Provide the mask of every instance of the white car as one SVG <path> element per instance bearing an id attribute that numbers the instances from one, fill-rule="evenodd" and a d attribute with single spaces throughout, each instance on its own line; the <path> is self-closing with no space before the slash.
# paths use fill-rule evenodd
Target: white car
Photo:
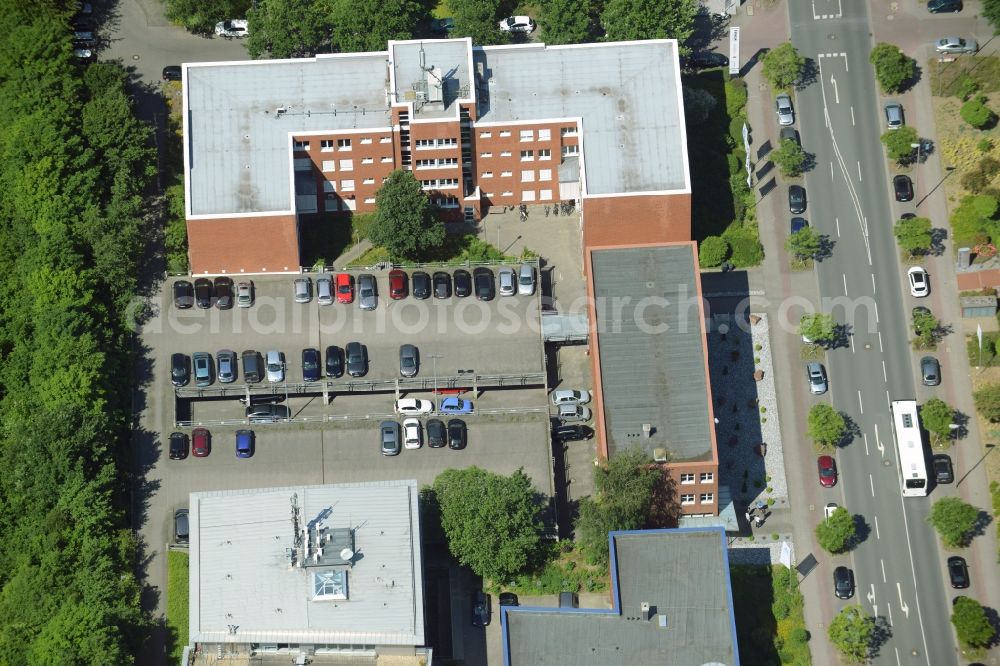
<path id="1" fill-rule="evenodd" d="M 929 293 L 929 280 L 927 272 L 923 267 L 916 266 L 910 268 L 907 272 L 910 292 L 913 297 L 926 297 Z"/>
<path id="2" fill-rule="evenodd" d="M 836 503 L 830 501 L 824 508 L 824 518 L 828 520 L 839 507 Z"/>
<path id="3" fill-rule="evenodd" d="M 427 414 L 433 411 L 434 406 L 431 401 L 427 400 L 408 398 L 398 400 L 395 404 L 394 409 L 395 413 L 405 415 L 422 415 Z"/>
<path id="4" fill-rule="evenodd" d="M 267 380 L 272 383 L 281 382 L 284 380 L 285 361 L 283 352 L 277 351 L 267 351 L 265 360 Z"/>
<path id="5" fill-rule="evenodd" d="M 498 272 L 499 296 L 513 296 L 516 291 L 514 271 L 509 268 L 501 268 Z"/>
<path id="6" fill-rule="evenodd" d="M 217 23 L 215 27 L 215 35 L 227 38 L 241 38 L 247 36 L 248 32 L 248 22 L 244 19 L 229 19 Z"/>
<path id="7" fill-rule="evenodd" d="M 536 26 L 535 22 L 530 17 L 523 15 L 518 16 L 512 16 L 502 20 L 498 23 L 501 31 L 510 32 L 525 32 L 529 33 L 535 30 Z"/>
<path id="8" fill-rule="evenodd" d="M 535 288 L 535 279 L 534 268 L 528 264 L 524 264 L 519 268 L 518 279 L 518 295 L 533 295 Z"/>
<path id="9" fill-rule="evenodd" d="M 776 112 L 778 119 L 779 125 L 786 126 L 794 124 L 794 112 L 790 96 L 786 94 L 780 94 L 775 98 L 776 106 Z"/>
<path id="10" fill-rule="evenodd" d="M 419 449 L 422 445 L 422 428 L 419 420 L 415 418 L 408 418 L 403 421 L 404 441 L 404 447 L 407 449 Z"/>
<path id="11" fill-rule="evenodd" d="M 552 391 L 551 399 L 552 404 L 557 406 L 564 404 L 586 404 L 590 402 L 592 394 L 588 391 L 580 391 L 564 389 Z"/>

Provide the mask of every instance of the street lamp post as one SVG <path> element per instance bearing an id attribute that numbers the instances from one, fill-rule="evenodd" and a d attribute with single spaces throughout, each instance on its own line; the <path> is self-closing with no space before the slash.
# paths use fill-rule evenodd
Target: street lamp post
<path id="1" fill-rule="evenodd" d="M 956 484 L 956 489 L 971 473 L 977 467 L 990 455 L 997 445 L 992 443 L 988 443 L 984 445 L 986 451 L 976 464 L 971 467 Z"/>

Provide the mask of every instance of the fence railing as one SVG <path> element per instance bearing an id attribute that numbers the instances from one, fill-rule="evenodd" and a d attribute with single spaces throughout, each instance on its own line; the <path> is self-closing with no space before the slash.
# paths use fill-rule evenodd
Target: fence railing
<path id="1" fill-rule="evenodd" d="M 304 415 L 272 421 L 256 421 L 248 419 L 216 419 L 178 420 L 174 422 L 175 427 L 186 428 L 217 426 L 263 426 L 287 424 L 322 423 L 333 423 L 340 422 L 396 420 L 409 416 L 393 413 L 369 413 L 365 414 L 344 414 Z M 548 413 L 548 407 L 516 407 L 510 408 L 476 409 L 467 414 L 457 414 L 453 412 L 433 412 L 419 416 L 429 418 L 461 416 L 465 417 Z"/>

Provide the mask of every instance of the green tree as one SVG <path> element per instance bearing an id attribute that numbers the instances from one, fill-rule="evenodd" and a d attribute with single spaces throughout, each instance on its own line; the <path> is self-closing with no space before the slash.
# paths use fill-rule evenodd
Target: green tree
<path id="1" fill-rule="evenodd" d="M 813 343 L 818 344 L 825 343 L 833 339 L 835 332 L 835 323 L 832 315 L 821 313 L 808 313 L 801 316 L 799 330 L 799 334 Z"/>
<path id="2" fill-rule="evenodd" d="M 605 566 L 608 562 L 608 531 L 638 529 L 644 527 L 649 516 L 652 494 L 660 474 L 656 468 L 650 466 L 648 456 L 637 447 L 628 450 L 617 452 L 605 465 L 594 467 L 594 494 L 581 500 L 575 526 L 578 542 L 589 561 Z"/>
<path id="3" fill-rule="evenodd" d="M 606 0 L 600 16 L 600 20 L 606 31 L 605 41 L 623 41 L 657 39 L 675 39 L 683 46 L 693 32 L 694 20 L 698 10 L 697 0 Z M 682 53 L 687 49 L 681 46 Z"/>
<path id="4" fill-rule="evenodd" d="M 547 0 L 542 6 L 542 13 L 539 20 L 542 31 L 542 39 L 547 44 L 575 44 L 592 41 L 594 30 L 594 18 L 595 10 L 591 0 Z"/>
<path id="5" fill-rule="evenodd" d="M 509 476 L 502 476 L 474 466 L 460 470 L 449 469 L 438 475 L 433 484 L 434 495 L 440 512 L 441 523 L 451 554 L 461 563 L 483 578 L 498 582 L 507 581 L 533 564 L 540 552 L 543 525 L 540 519 L 540 505 L 537 492 L 533 489 L 530 478 L 520 470 Z"/>
<path id="6" fill-rule="evenodd" d="M 901 249 L 906 250 L 911 257 L 925 254 L 932 248 L 931 220 L 922 216 L 898 220 L 894 226 L 894 234 Z"/>
<path id="7" fill-rule="evenodd" d="M 984 608 L 977 600 L 964 596 L 960 596 L 953 603 L 951 621 L 955 628 L 959 640 L 962 645 L 974 648 L 987 648 L 996 634 Z"/>
<path id="8" fill-rule="evenodd" d="M 411 171 L 397 170 L 392 172 L 386 181 L 376 193 L 376 217 L 368 235 L 371 242 L 388 250 L 392 258 L 419 259 L 423 253 L 438 246 L 444 241 L 445 231 L 443 223 L 434 217 L 428 199 Z"/>
<path id="9" fill-rule="evenodd" d="M 864 661 L 868 658 L 875 635 L 876 626 L 874 617 L 867 615 L 860 605 L 844 607 L 834 619 L 828 628 L 828 636 L 831 642 L 838 651 L 850 660 L 858 662 Z"/>
<path id="10" fill-rule="evenodd" d="M 977 409 L 982 416 L 992 422 L 1000 421 L 1000 384 L 989 384 L 974 392 L 974 401 Z"/>
<path id="11" fill-rule="evenodd" d="M 798 259 L 803 260 L 814 258 L 819 253 L 822 248 L 822 237 L 812 227 L 806 226 L 786 238 L 785 245 L 785 250 Z"/>
<path id="12" fill-rule="evenodd" d="M 500 0 L 449 0 L 448 5 L 452 12 L 455 23 L 454 27 L 450 34 L 454 37 L 471 37 L 474 44 L 481 45 L 491 45 L 505 43 L 508 39 L 509 33 L 505 33 L 499 30 L 500 10 L 501 5 Z"/>
<path id="13" fill-rule="evenodd" d="M 794 177 L 801 174 L 806 163 L 806 154 L 798 143 L 791 139 L 785 139 L 780 142 L 779 148 L 771 153 L 770 158 L 778 167 L 782 176 L 789 177 Z"/>
<path id="14" fill-rule="evenodd" d="M 728 243 L 725 238 L 717 236 L 709 236 L 702 240 L 699 245 L 699 263 L 701 267 L 706 268 L 719 266 L 729 255 L 730 248 Z"/>
<path id="15" fill-rule="evenodd" d="M 979 510 L 956 497 L 946 497 L 934 502 L 928 520 L 936 530 L 945 546 L 952 548 L 964 545 L 969 539 L 978 519 Z"/>
<path id="16" fill-rule="evenodd" d="M 214 30 L 216 23 L 225 19 L 245 17 L 250 6 L 250 0 L 165 0 L 165 14 L 169 20 L 184 27 L 193 32 L 203 34 L 211 34 Z"/>
<path id="17" fill-rule="evenodd" d="M 954 423 L 954 409 L 938 398 L 932 398 L 924 403 L 920 411 L 920 420 L 926 430 L 934 436 L 935 443 L 950 437 L 952 431 L 950 426 Z"/>
<path id="18" fill-rule="evenodd" d="M 785 42 L 765 54 L 762 59 L 763 67 L 763 76 L 775 90 L 789 91 L 801 79 L 805 66 L 805 59 L 790 42 Z"/>
<path id="19" fill-rule="evenodd" d="M 982 16 L 988 20 L 994 29 L 994 34 L 1000 34 L 1000 0 L 983 0 L 982 7 Z"/>
<path id="20" fill-rule="evenodd" d="M 964 103 L 960 109 L 960 115 L 965 122 L 977 129 L 983 129 L 987 126 L 996 122 L 996 114 L 986 105 L 987 97 L 980 95 Z"/>
<path id="21" fill-rule="evenodd" d="M 899 162 L 903 162 L 912 157 L 914 153 L 913 144 L 918 143 L 919 137 L 915 129 L 909 126 L 904 126 L 894 130 L 887 130 L 880 138 L 881 142 L 886 146 L 888 157 Z"/>
<path id="22" fill-rule="evenodd" d="M 834 554 L 845 552 L 853 542 L 856 535 L 856 526 L 853 516 L 843 507 L 838 507 L 830 516 L 818 524 L 815 531 L 818 543 L 825 550 Z"/>
<path id="23" fill-rule="evenodd" d="M 388 41 L 410 39 L 413 35 L 413 28 L 421 22 L 430 19 L 426 4 L 411 0 L 332 0 L 330 23 L 332 27 L 332 41 L 339 52 L 366 52 L 384 50 Z"/>
<path id="24" fill-rule="evenodd" d="M 917 344 L 918 348 L 928 349 L 933 348 L 936 344 L 940 329 L 940 323 L 932 313 L 928 311 L 917 310 L 912 315 L 914 331 L 917 337 Z"/>
<path id="25" fill-rule="evenodd" d="M 896 46 L 885 43 L 879 43 L 872 50 L 870 56 L 870 63 L 874 66 L 875 74 L 883 93 L 888 94 L 899 92 L 904 84 L 916 76 L 916 64 L 914 60 L 906 55 Z"/>
<path id="26" fill-rule="evenodd" d="M 997 233 L 995 216 L 998 210 L 998 200 L 993 196 L 986 194 L 964 196 L 958 206 L 953 210 L 950 221 L 954 238 L 956 243 L 972 245 L 977 245 L 976 236 L 982 232 L 1000 241 L 1000 234 Z"/>
<path id="27" fill-rule="evenodd" d="M 311 0 L 257 0 L 255 7 L 247 11 L 248 35 L 245 40 L 246 47 L 251 58 L 259 58 L 265 55 L 277 59 L 309 56 L 330 50 L 330 36 L 332 28 L 330 0 L 315 2 Z"/>
<path id="28" fill-rule="evenodd" d="M 807 419 L 808 424 L 807 433 L 816 443 L 825 448 L 833 447 L 843 440 L 847 432 L 846 422 L 842 414 L 826 404 L 815 404 L 810 410 Z"/>

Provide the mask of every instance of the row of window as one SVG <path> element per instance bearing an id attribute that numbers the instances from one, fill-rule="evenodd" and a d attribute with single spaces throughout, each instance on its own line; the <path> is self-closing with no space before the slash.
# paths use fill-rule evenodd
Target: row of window
<path id="1" fill-rule="evenodd" d="M 553 200 L 553 191 L 550 189 L 543 189 L 538 191 L 538 201 L 549 201 Z M 521 202 L 532 202 L 536 201 L 536 192 L 532 190 L 521 191 Z M 504 191 L 498 196 L 507 198 L 515 196 L 513 191 Z M 496 194 L 492 192 L 486 192 L 485 195 L 488 198 L 497 198 Z"/>
<path id="2" fill-rule="evenodd" d="M 522 142 L 528 142 L 536 140 L 535 136 L 536 130 L 530 129 L 521 129 L 519 132 L 519 140 Z M 546 128 L 537 130 L 537 141 L 547 141 L 551 140 L 551 130 Z M 577 128 L 574 126 L 560 127 L 560 136 L 577 136 Z M 479 135 L 481 139 L 492 138 L 493 134 L 493 130 L 482 130 Z M 504 138 L 511 137 L 511 130 L 499 130 L 499 137 Z"/>
<path id="3" fill-rule="evenodd" d="M 437 179 L 421 180 L 420 182 L 423 190 L 446 189 L 453 189 L 458 187 L 458 178 L 443 178 L 441 179 Z"/>
<path id="4" fill-rule="evenodd" d="M 431 203 L 442 208 L 459 208 L 459 201 L 457 197 L 451 196 L 441 196 L 437 197 L 431 197 Z"/>
<path id="5" fill-rule="evenodd" d="M 343 159 L 339 160 L 322 160 L 322 171 L 325 172 L 347 171 L 353 171 L 354 165 L 354 160 L 350 159 Z M 374 163 L 374 158 L 361 158 L 360 165 L 369 165 Z M 390 156 L 380 158 L 380 163 L 392 163 L 394 159 Z"/>
<path id="6" fill-rule="evenodd" d="M 427 149 L 442 148 L 457 147 L 457 138 L 439 138 L 437 139 L 417 139 L 414 143 L 416 150 Z"/>
<path id="7" fill-rule="evenodd" d="M 338 185 L 338 181 L 328 180 L 323 181 L 323 191 L 328 193 L 333 192 L 353 191 L 355 188 L 355 180 L 351 179 L 343 179 L 339 181 L 339 188 Z M 363 179 L 362 184 L 365 185 L 375 185 L 375 179 L 370 177 Z M 383 177 L 382 181 L 384 182 L 387 178 Z"/>
<path id="8" fill-rule="evenodd" d="M 458 163 L 458 157 L 452 157 L 450 158 L 426 159 L 416 160 L 416 169 L 436 168 L 457 167 Z"/>
<path id="9" fill-rule="evenodd" d="M 680 476 L 680 482 L 683 484 L 695 484 L 695 473 L 682 473 Z M 704 472 L 700 474 L 700 483 L 714 483 L 714 472 Z"/>
<path id="10" fill-rule="evenodd" d="M 348 138 L 343 138 L 339 139 L 326 139 L 320 140 L 320 147 L 322 152 L 332 152 L 335 148 L 340 151 L 348 151 L 352 150 L 352 139 Z M 311 143 L 309 140 L 293 140 L 294 151 L 309 151 Z M 372 137 L 361 137 L 359 143 L 363 145 L 372 144 L 374 141 Z M 393 142 L 391 136 L 384 136 L 379 138 L 379 143 L 386 144 Z"/>
<path id="11" fill-rule="evenodd" d="M 695 494 L 680 494 L 680 504 L 683 506 L 695 505 Z M 699 504 L 714 504 L 714 493 L 701 493 L 699 497 Z"/>
<path id="12" fill-rule="evenodd" d="M 538 151 L 528 150 L 524 150 L 520 151 L 520 157 L 521 161 L 534 161 L 536 152 L 539 160 L 551 160 L 551 149 L 539 149 Z M 479 156 L 484 159 L 493 158 L 493 152 L 481 152 Z M 502 157 L 512 157 L 512 151 L 503 151 L 498 154 Z"/>
<path id="13" fill-rule="evenodd" d="M 520 182 L 528 183 L 529 182 L 535 182 L 536 171 L 532 170 L 522 170 L 520 173 Z M 537 171 L 538 181 L 552 181 L 552 169 L 541 169 Z M 480 172 L 480 178 L 485 179 L 492 178 L 495 174 L 491 171 Z M 512 177 L 514 172 L 505 170 L 500 172 L 500 177 Z"/>

